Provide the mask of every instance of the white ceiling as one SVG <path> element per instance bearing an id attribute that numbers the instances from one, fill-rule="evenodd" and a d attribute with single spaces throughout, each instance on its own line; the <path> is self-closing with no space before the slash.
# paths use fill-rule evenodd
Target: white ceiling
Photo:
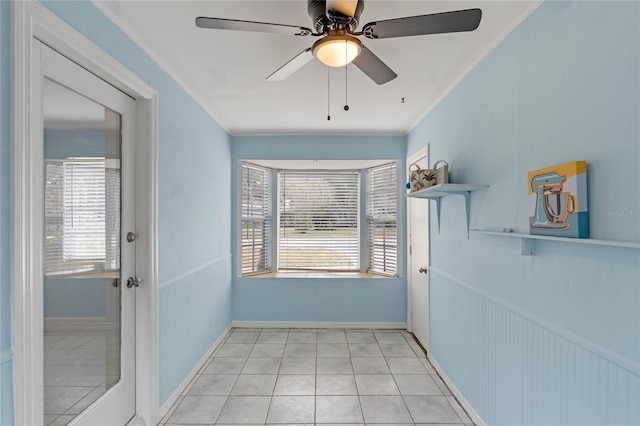
<path id="1" fill-rule="evenodd" d="M 539 5 L 541 1 L 394 1 L 366 0 L 359 26 L 371 21 L 479 7 L 484 13 L 477 31 L 470 32 L 376 40 L 361 38 L 365 45 L 390 66 L 399 76 L 383 86 L 378 86 L 351 64 L 348 70 L 348 113 L 342 109 L 345 103 L 345 69 L 331 69 L 331 120 L 327 121 L 327 67 L 314 59 L 285 81 L 267 82 L 266 77 L 315 41 L 316 37 L 300 37 L 272 34 L 200 29 L 193 24 L 196 17 L 205 16 L 277 23 L 312 27 L 305 0 L 274 1 L 270 0 L 201 1 L 109 0 L 94 3 L 143 48 L 232 135 L 306 134 L 343 135 L 405 135 L 478 63 Z"/>

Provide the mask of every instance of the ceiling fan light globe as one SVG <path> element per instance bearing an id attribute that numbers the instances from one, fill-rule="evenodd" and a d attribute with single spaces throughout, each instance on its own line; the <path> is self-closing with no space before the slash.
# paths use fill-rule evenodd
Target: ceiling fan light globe
<path id="1" fill-rule="evenodd" d="M 342 67 L 352 62 L 360 53 L 362 49 L 362 43 L 357 38 L 345 35 L 346 36 L 328 36 L 317 41 L 313 46 L 313 54 L 324 64 L 331 67 Z"/>

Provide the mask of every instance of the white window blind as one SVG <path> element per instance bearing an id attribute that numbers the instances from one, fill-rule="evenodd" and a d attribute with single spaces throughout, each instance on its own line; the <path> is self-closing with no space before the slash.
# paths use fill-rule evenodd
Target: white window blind
<path id="1" fill-rule="evenodd" d="M 63 217 L 64 165 L 63 161 L 51 160 L 45 161 L 45 198 L 44 202 L 45 214 L 44 220 L 45 234 L 45 249 L 44 258 L 45 268 L 45 275 L 50 275 L 56 273 L 64 272 L 64 262 L 62 257 L 63 247 Z"/>
<path id="2" fill-rule="evenodd" d="M 241 261 L 242 276 L 271 271 L 272 263 L 270 253 L 271 229 L 271 169 L 248 163 L 242 162 L 242 215 L 241 248 L 242 252 Z"/>
<path id="3" fill-rule="evenodd" d="M 45 274 L 49 276 L 53 275 L 83 273 L 119 269 L 120 201 L 120 172 L 117 166 L 107 169 L 105 159 L 66 159 L 64 160 L 46 160 L 45 168 Z"/>
<path id="4" fill-rule="evenodd" d="M 360 174 L 358 170 L 342 171 L 305 171 L 281 170 L 278 174 L 280 191 L 279 198 L 279 269 L 329 270 L 338 271 L 359 271 L 359 222 L 358 224 Z"/>
<path id="5" fill-rule="evenodd" d="M 120 250 L 121 246 L 120 242 L 121 232 L 121 189 L 120 160 L 108 159 L 105 163 L 105 188 L 106 206 L 105 243 L 106 247 L 105 254 L 105 270 L 120 270 Z"/>
<path id="6" fill-rule="evenodd" d="M 397 274 L 397 170 L 395 162 L 372 168 L 367 170 L 367 220 L 368 224 L 369 264 L 368 271 L 393 276 Z"/>

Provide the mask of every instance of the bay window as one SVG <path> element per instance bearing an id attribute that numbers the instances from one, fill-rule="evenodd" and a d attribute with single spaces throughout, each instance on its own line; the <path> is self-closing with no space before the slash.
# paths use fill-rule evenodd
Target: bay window
<path id="1" fill-rule="evenodd" d="M 240 275 L 245 276 L 282 271 L 362 272 L 393 277 L 397 276 L 398 238 L 397 226 L 398 194 L 397 163 L 393 161 L 366 168 L 331 170 L 271 168 L 249 162 L 242 162 L 240 196 L 241 202 L 241 256 Z"/>

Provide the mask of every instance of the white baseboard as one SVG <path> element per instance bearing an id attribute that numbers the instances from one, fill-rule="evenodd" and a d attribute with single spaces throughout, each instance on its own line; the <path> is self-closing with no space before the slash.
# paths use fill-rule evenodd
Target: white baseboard
<path id="1" fill-rule="evenodd" d="M 475 425 L 480 426 L 486 426 L 486 424 L 480 416 L 463 396 L 446 374 L 442 368 L 432 356 L 430 352 L 427 355 L 428 359 L 447 386 L 448 386 L 452 393 L 466 412 Z"/>
<path id="2" fill-rule="evenodd" d="M 220 335 L 215 341 L 209 349 L 197 363 L 177 387 L 164 404 L 160 407 L 158 421 L 163 419 L 175 403 L 204 364 L 217 348 L 224 340 L 232 327 L 231 323 Z"/>
<path id="3" fill-rule="evenodd" d="M 54 330 L 60 328 L 67 328 L 67 327 L 89 331 L 96 330 L 117 330 L 120 325 L 116 322 L 107 322 L 105 317 L 46 317 L 44 320 L 44 325 L 45 331 L 50 330 Z"/>
<path id="4" fill-rule="evenodd" d="M 357 329 L 361 328 L 372 329 L 400 329 L 405 330 L 407 325 L 406 322 L 317 322 L 295 321 L 232 321 L 232 327 L 241 328 L 329 328 L 327 329 L 336 328 Z"/>

